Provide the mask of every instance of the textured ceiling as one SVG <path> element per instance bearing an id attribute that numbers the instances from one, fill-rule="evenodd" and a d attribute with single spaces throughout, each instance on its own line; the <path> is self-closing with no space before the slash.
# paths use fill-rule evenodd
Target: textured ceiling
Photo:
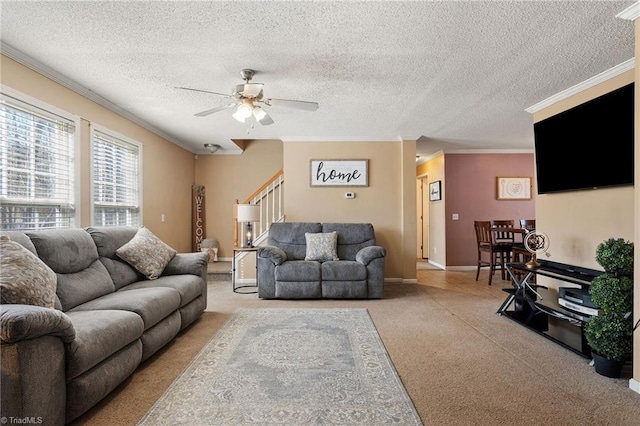
<path id="1" fill-rule="evenodd" d="M 228 150 L 238 149 L 231 140 L 246 139 L 324 140 L 377 140 L 418 139 L 418 153 L 428 154 L 435 149 L 533 149 L 532 117 L 524 109 L 634 57 L 634 23 L 614 16 L 635 2 L 631 1 L 431 1 L 299 2 L 141 1 L 32 2 L 3 0 L 0 4 L 3 51 L 17 52 L 114 104 L 194 153 L 205 153 L 204 143 L 218 143 Z M 265 96 L 319 102 L 320 108 L 313 113 L 274 106 L 268 111 L 276 124 L 249 129 L 232 118 L 229 110 L 200 118 L 193 114 L 219 105 L 224 97 L 174 89 L 181 86 L 230 94 L 233 86 L 242 82 L 239 72 L 243 67 L 258 70 L 254 82 L 264 83 Z"/>

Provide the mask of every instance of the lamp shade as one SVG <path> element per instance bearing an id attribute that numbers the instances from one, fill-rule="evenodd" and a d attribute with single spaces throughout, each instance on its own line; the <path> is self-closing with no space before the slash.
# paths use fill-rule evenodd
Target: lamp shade
<path id="1" fill-rule="evenodd" d="M 237 204 L 237 222 L 257 222 L 260 218 L 260 205 L 244 204 Z"/>

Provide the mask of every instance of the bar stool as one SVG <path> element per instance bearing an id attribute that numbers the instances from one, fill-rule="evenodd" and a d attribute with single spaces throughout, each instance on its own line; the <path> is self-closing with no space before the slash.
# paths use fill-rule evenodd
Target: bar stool
<path id="1" fill-rule="evenodd" d="M 488 284 L 491 285 L 494 271 L 501 268 L 502 278 L 505 279 L 505 271 L 504 267 L 511 255 L 512 245 L 508 243 L 496 242 L 494 237 L 494 233 L 491 221 L 474 221 L 474 226 L 476 235 L 478 255 L 476 278 L 476 282 L 479 277 L 480 269 L 484 267 L 489 267 L 489 280 Z"/>

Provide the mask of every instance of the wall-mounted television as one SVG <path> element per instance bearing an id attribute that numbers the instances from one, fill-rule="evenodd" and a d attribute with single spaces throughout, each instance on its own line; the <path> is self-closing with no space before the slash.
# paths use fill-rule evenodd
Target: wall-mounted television
<path id="1" fill-rule="evenodd" d="M 541 121 L 534 123 L 535 152 L 538 194 L 630 185 L 634 185 L 634 84 L 632 83 Z"/>

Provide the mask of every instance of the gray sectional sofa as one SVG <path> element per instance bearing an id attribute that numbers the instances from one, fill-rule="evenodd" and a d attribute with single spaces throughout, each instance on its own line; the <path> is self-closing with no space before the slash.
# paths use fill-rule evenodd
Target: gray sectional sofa
<path id="1" fill-rule="evenodd" d="M 41 231 L 25 233 L 7 232 L 9 239 L 20 244 L 36 255 L 54 272 L 57 279 L 55 307 L 51 308 L 21 304 L 0 304 L 1 370 L 1 416 L 5 418 L 34 418 L 44 425 L 62 425 L 78 418 L 123 382 L 136 368 L 202 315 L 206 306 L 207 294 L 206 279 L 208 255 L 204 253 L 176 253 L 157 279 L 149 279 L 115 253 L 135 236 L 139 228 L 129 227 L 105 228 L 79 228 Z"/>
<path id="2" fill-rule="evenodd" d="M 257 254 L 257 273 L 258 297 L 265 299 L 311 299 L 320 298 L 343 299 L 374 299 L 383 297 L 384 271 L 386 251 L 383 247 L 376 245 L 374 227 L 369 223 L 326 223 L 289 222 L 272 224 L 269 230 L 267 245 L 259 248 Z M 334 238 L 333 253 L 322 252 L 323 246 L 331 243 Z M 311 248 L 308 243 L 314 244 L 319 241 L 317 248 Z"/>

